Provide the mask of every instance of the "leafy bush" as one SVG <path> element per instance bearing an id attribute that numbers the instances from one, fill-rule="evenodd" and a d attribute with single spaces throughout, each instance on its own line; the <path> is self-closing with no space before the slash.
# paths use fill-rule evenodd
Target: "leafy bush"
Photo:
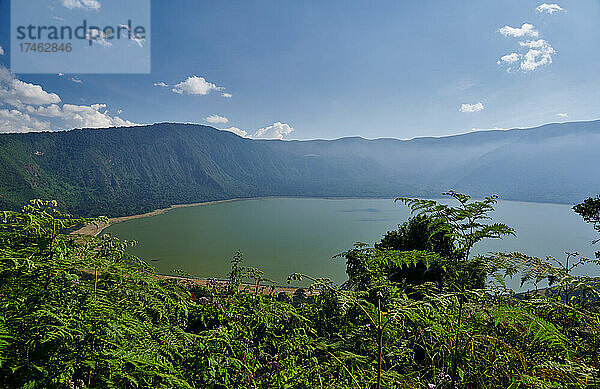
<path id="1" fill-rule="evenodd" d="M 439 239 L 453 241 L 456 255 L 445 255 L 429 246 L 355 247 L 348 269 L 353 288 L 337 286 L 328 280 L 311 277 L 313 286 L 290 297 L 264 285 L 266 278 L 260 270 L 244 267 L 241 252 L 233 258 L 229 283 L 210 282 L 204 286 L 190 280 L 160 278 L 146 263 L 126 253 L 130 244 L 111 237 L 89 238 L 67 234 L 74 226 L 99 220 L 73 218 L 56 210 L 56 203 L 35 200 L 21 212 L 0 213 L 0 387 L 57 388 L 107 387 L 126 388 L 236 388 L 240 387 L 327 388 L 451 388 L 525 388 L 592 387 L 599 384 L 600 316 L 598 312 L 598 279 L 578 276 L 549 262 L 517 253 L 501 253 L 485 258 L 469 258 L 470 248 L 481 239 L 498 237 L 513 231 L 507 226 L 485 222 L 496 198 L 474 202 L 464 195 L 449 192 L 460 203 L 458 208 L 422 200 L 402 199 L 432 221 Z M 436 261 L 444 265 L 444 282 L 408 285 L 393 278 L 394 271 L 421 263 L 427 266 Z M 556 287 L 548 296 L 507 293 L 502 277 L 519 274 L 526 283 L 553 276 Z M 474 262 L 500 286 L 481 288 L 463 277 Z M 292 275 L 290 281 L 308 276 Z"/>

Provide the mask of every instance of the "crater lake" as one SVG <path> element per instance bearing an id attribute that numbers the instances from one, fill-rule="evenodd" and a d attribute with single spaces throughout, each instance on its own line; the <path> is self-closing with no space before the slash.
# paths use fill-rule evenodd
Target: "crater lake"
<path id="1" fill-rule="evenodd" d="M 175 274 L 182 271 L 193 276 L 208 278 L 225 278 L 230 269 L 230 261 L 238 249 L 244 252 L 244 265 L 260 268 L 266 276 L 279 284 L 285 284 L 290 273 L 299 272 L 318 277 L 327 277 L 339 283 L 346 281 L 345 259 L 332 257 L 353 247 L 354 242 L 363 242 L 371 245 L 380 240 L 387 231 L 394 229 L 411 216 L 408 207 L 389 199 L 260 198 L 177 208 L 155 216 L 130 220 L 109 226 L 103 233 L 109 233 L 121 239 L 136 240 L 138 244 L 129 251 L 155 266 L 162 274 Z M 499 201 L 492 214 L 494 222 L 504 222 L 516 230 L 516 237 L 506 237 L 501 240 L 487 240 L 475 245 L 474 254 L 483 254 L 493 251 L 519 251 L 529 255 L 541 257 L 552 256 L 563 261 L 568 250 L 592 259 L 597 248 L 590 244 L 597 237 L 593 228 L 572 211 L 571 205 L 507 201 Z M 589 274 L 598 270 L 594 265 L 578 270 Z M 520 290 L 518 280 L 512 280 L 508 285 Z M 449 199 L 442 202 L 453 204 Z"/>

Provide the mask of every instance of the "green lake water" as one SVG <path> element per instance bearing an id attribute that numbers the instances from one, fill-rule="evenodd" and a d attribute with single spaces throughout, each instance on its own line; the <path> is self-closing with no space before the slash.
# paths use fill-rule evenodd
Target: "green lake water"
<path id="1" fill-rule="evenodd" d="M 290 273 L 299 272 L 343 282 L 346 278 L 344 260 L 333 256 L 350 248 L 357 241 L 373 244 L 387 231 L 395 228 L 409 217 L 409 208 L 389 199 L 324 199 L 302 198 L 265 198 L 230 202 L 175 209 L 160 215 L 115 224 L 104 230 L 122 239 L 139 241 L 130 252 L 151 263 L 162 273 L 173 273 L 176 269 L 200 277 L 225 278 L 230 268 L 230 260 L 238 248 L 244 252 L 245 265 L 261 268 L 268 277 L 283 285 Z M 545 257 L 549 255 L 563 259 L 565 251 L 574 251 L 591 258 L 595 250 L 600 249 L 591 245 L 596 232 L 566 205 L 500 201 L 494 213 L 494 221 L 506 223 L 516 229 L 517 237 L 482 242 L 475 247 L 475 253 L 485 253 L 491 251 L 520 251 L 530 255 Z M 596 272 L 596 267 L 590 266 L 580 271 L 589 273 Z M 515 280 L 510 284 L 516 287 L 519 281 Z"/>

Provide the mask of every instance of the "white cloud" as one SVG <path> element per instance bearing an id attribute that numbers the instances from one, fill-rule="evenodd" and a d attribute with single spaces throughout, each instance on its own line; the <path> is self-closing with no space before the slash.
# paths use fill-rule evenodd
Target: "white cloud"
<path id="1" fill-rule="evenodd" d="M 4 133 L 11 132 L 19 132 L 42 131 L 50 129 L 50 125 L 48 122 L 42 121 L 32 117 L 28 113 L 23 113 L 15 109 L 0 109 L 0 132 Z"/>
<path id="2" fill-rule="evenodd" d="M 482 102 L 479 102 L 475 104 L 468 104 L 466 103 L 461 105 L 459 111 L 465 113 L 471 113 L 478 112 L 484 110 L 484 106 Z"/>
<path id="3" fill-rule="evenodd" d="M 143 47 L 144 41 L 145 43 L 145 38 L 142 38 L 140 35 L 136 34 L 132 34 L 130 38 L 129 39 L 134 42 L 140 47 Z"/>
<path id="4" fill-rule="evenodd" d="M 492 128 L 472 128 L 471 132 L 488 131 L 504 131 L 508 130 L 508 128 L 494 127 Z"/>
<path id="5" fill-rule="evenodd" d="M 2 46 L 0 46 L 0 55 L 4 55 L 5 53 L 5 52 Z"/>
<path id="6" fill-rule="evenodd" d="M 228 93 L 222 93 L 222 97 L 229 98 L 233 97 L 232 96 L 232 94 Z"/>
<path id="7" fill-rule="evenodd" d="M 44 91 L 41 86 L 20 81 L 5 67 L 0 66 L 0 106 L 5 105 L 14 107 L 0 109 L 0 132 L 19 132 L 61 129 L 69 129 L 78 127 L 95 128 L 100 128 L 116 126 L 132 126 L 136 124 L 128 120 L 123 119 L 118 116 L 111 116 L 106 109 L 106 104 L 79 105 L 67 104 L 58 105 L 62 102 L 58 95 Z"/>
<path id="8" fill-rule="evenodd" d="M 552 55 L 557 52 L 552 48 L 548 42 L 542 39 L 535 41 L 519 42 L 520 45 L 530 49 L 522 57 L 522 61 L 520 65 L 521 70 L 526 72 L 535 70 L 540 66 L 546 65 L 552 63 Z"/>
<path id="9" fill-rule="evenodd" d="M 232 127 L 228 128 L 222 129 L 222 131 L 228 131 L 233 133 L 241 137 L 245 138 L 249 138 L 247 131 L 239 129 L 240 128 L 235 127 Z"/>
<path id="10" fill-rule="evenodd" d="M 179 94 L 200 95 L 206 95 L 213 91 L 219 91 L 223 89 L 222 87 L 219 87 L 214 84 L 207 81 L 202 77 L 195 76 L 191 76 L 185 80 L 175 85 L 172 91 Z"/>
<path id="11" fill-rule="evenodd" d="M 74 128 L 103 128 L 110 127 L 133 126 L 137 124 L 123 119 L 118 116 L 110 116 L 106 110 L 106 104 L 79 105 L 65 104 L 61 107 L 55 104 L 46 107 L 42 106 L 36 108 L 28 105 L 27 109 L 28 113 L 44 117 L 59 119 L 61 123 L 60 127 L 69 129 Z"/>
<path id="12" fill-rule="evenodd" d="M 283 139 L 287 135 L 293 132 L 294 130 L 289 124 L 277 122 L 272 125 L 262 128 L 258 129 L 252 137 L 256 139 Z"/>
<path id="13" fill-rule="evenodd" d="M 133 126 L 137 124 L 127 120 L 125 120 L 117 116 L 111 117 L 107 111 L 100 112 L 100 109 L 106 108 L 106 104 L 94 104 L 90 106 L 80 105 L 64 104 L 62 107 L 62 118 L 67 128 L 75 128 L 79 127 L 84 128 L 101 128 L 110 127 Z"/>
<path id="14" fill-rule="evenodd" d="M 505 36 L 516 37 L 528 37 L 537 38 L 539 35 L 539 33 L 532 24 L 525 23 L 519 28 L 514 28 L 507 25 L 499 29 L 500 33 Z"/>
<path id="15" fill-rule="evenodd" d="M 16 79 L 12 80 L 12 89 L 8 90 L 7 93 L 8 99 L 13 98 L 25 104 L 34 104 L 39 105 L 57 103 L 61 101 L 60 97 L 57 94 L 44 91 L 41 86 L 29 83 Z M 2 93 L 0 92 L 0 97 Z"/>
<path id="16" fill-rule="evenodd" d="M 130 26 L 123 24 L 121 24 L 117 27 L 126 29 L 129 33 L 128 35 L 129 39 L 136 43 L 139 47 L 143 47 L 144 41 L 145 43 L 145 38 L 142 38 L 141 35 L 137 34 L 131 30 Z"/>
<path id="17" fill-rule="evenodd" d="M 70 9 L 80 8 L 86 10 L 93 10 L 97 11 L 101 8 L 101 3 L 97 0 L 62 0 L 62 5 L 67 8 Z"/>
<path id="18" fill-rule="evenodd" d="M 111 47 L 112 43 L 107 40 L 107 34 L 106 34 L 101 30 L 97 28 L 90 28 L 86 34 L 86 38 L 88 41 L 92 41 L 97 44 L 104 47 Z"/>
<path id="19" fill-rule="evenodd" d="M 58 95 L 44 91 L 41 86 L 24 82 L 15 78 L 13 74 L 6 68 L 0 66 L 0 104 L 5 103 L 13 106 L 19 108 L 27 104 L 41 105 L 48 104 L 57 103 L 61 101 Z"/>
<path id="20" fill-rule="evenodd" d="M 553 4 L 542 3 L 544 4 L 539 5 L 535 10 L 539 13 L 547 12 L 545 13 L 551 14 L 555 12 L 561 11 L 565 10 L 557 4 L 553 3 Z"/>
<path id="21" fill-rule="evenodd" d="M 25 107 L 28 113 L 46 117 L 61 117 L 62 113 L 61 107 L 55 104 L 47 106 L 42 106 L 38 107 L 28 106 Z"/>
<path id="22" fill-rule="evenodd" d="M 504 55 L 496 62 L 500 65 L 509 65 L 507 71 L 519 70 L 523 72 L 527 72 L 535 70 L 540 66 L 547 65 L 552 63 L 552 55 L 557 53 L 546 40 L 543 39 L 520 41 L 519 46 L 528 50 L 524 53 L 515 52 Z M 525 23 L 519 28 L 515 28 L 508 26 L 503 27 L 498 31 L 503 35 L 509 37 L 526 37 L 539 38 L 539 33 L 532 24 Z M 550 5 L 544 3 L 539 8 L 546 9 L 542 6 L 547 6 L 555 9 Z"/>
<path id="23" fill-rule="evenodd" d="M 289 124 L 277 122 L 272 125 L 264 127 L 259 129 L 253 134 L 249 134 L 248 131 L 240 129 L 236 127 L 231 127 L 222 129 L 222 131 L 227 131 L 232 132 L 240 136 L 245 138 L 256 139 L 284 139 L 285 136 L 293 132 L 294 130 Z"/>
<path id="24" fill-rule="evenodd" d="M 507 63 L 509 64 L 514 63 L 520 60 L 521 56 L 520 54 L 516 53 L 513 52 L 513 53 L 508 54 L 501 57 L 499 61 L 496 63 L 500 64 L 503 63 Z"/>
<path id="25" fill-rule="evenodd" d="M 162 82 L 156 82 L 153 84 L 154 86 L 163 87 L 168 87 L 169 85 L 161 81 Z"/>
<path id="26" fill-rule="evenodd" d="M 557 113 L 556 116 L 560 118 L 568 118 L 569 115 L 566 113 Z"/>
<path id="27" fill-rule="evenodd" d="M 229 122 L 228 118 L 222 116 L 216 115 L 211 115 L 207 117 L 206 116 L 205 120 L 210 123 L 213 124 L 224 124 Z"/>

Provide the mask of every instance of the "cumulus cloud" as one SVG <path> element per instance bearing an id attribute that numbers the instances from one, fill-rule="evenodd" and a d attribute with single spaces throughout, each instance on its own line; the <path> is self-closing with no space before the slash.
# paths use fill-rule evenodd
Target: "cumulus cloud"
<path id="1" fill-rule="evenodd" d="M 491 128 L 472 128 L 471 132 L 486 131 L 504 131 L 509 130 L 506 128 L 498 127 L 495 127 Z"/>
<path id="2" fill-rule="evenodd" d="M 249 137 L 247 131 L 240 129 L 236 127 L 231 127 L 227 128 L 221 130 L 223 131 L 228 131 L 233 133 L 239 136 L 244 138 L 248 138 Z"/>
<path id="3" fill-rule="evenodd" d="M 20 108 L 27 104 L 39 105 L 57 103 L 61 101 L 57 94 L 46 92 L 41 86 L 24 82 L 15 78 L 13 74 L 7 69 L 4 67 L 0 67 L 0 103 L 5 103 Z"/>
<path id="4" fill-rule="evenodd" d="M 169 85 L 161 81 L 162 82 L 156 82 L 153 84 L 154 86 L 163 87 L 168 87 Z"/>
<path id="5" fill-rule="evenodd" d="M 240 129 L 236 127 L 231 127 L 222 129 L 222 131 L 227 131 L 232 132 L 236 134 L 241 137 L 253 139 L 278 139 L 282 140 L 287 135 L 293 132 L 294 130 L 289 124 L 277 122 L 272 125 L 261 128 L 254 132 L 254 134 L 250 134 L 248 131 Z"/>
<path id="6" fill-rule="evenodd" d="M 106 109 L 106 104 L 79 105 L 69 104 L 63 104 L 62 107 L 54 104 L 49 106 L 34 107 L 30 106 L 27 107 L 27 112 L 33 114 L 44 117 L 59 119 L 62 125 L 61 128 L 101 128 L 112 127 L 133 126 L 137 124 L 123 119 L 118 116 L 111 116 Z"/>
<path id="7" fill-rule="evenodd" d="M 256 139 L 283 139 L 287 135 L 293 132 L 294 130 L 289 124 L 277 122 L 272 125 L 262 128 L 258 129 L 252 137 Z"/>
<path id="8" fill-rule="evenodd" d="M 48 106 L 33 107 L 35 106 L 26 106 L 25 108 L 28 113 L 40 116 L 47 117 L 61 117 L 62 113 L 61 107 L 56 104 L 52 104 Z"/>
<path id="9" fill-rule="evenodd" d="M 465 113 L 471 113 L 478 112 L 484 110 L 484 106 L 482 102 L 477 102 L 479 103 L 472 104 L 468 104 L 466 103 L 461 105 L 459 111 Z"/>
<path id="10" fill-rule="evenodd" d="M 502 65 L 508 65 L 506 70 L 509 72 L 516 70 L 527 72 L 535 70 L 540 66 L 547 65 L 552 63 L 552 57 L 556 52 L 546 40 L 542 39 L 533 40 L 520 41 L 519 46 L 528 51 L 519 53 L 515 52 L 501 56 L 499 60 L 497 60 L 497 64 Z M 503 35 L 509 37 L 531 37 L 535 38 L 539 37 L 539 33 L 533 25 L 525 23 L 521 28 L 515 28 L 508 26 L 503 27 L 498 31 Z"/>
<path id="11" fill-rule="evenodd" d="M 224 124 L 229 122 L 228 118 L 222 116 L 216 115 L 211 115 L 207 117 L 206 116 L 205 120 L 210 123 L 213 124 Z"/>
<path id="12" fill-rule="evenodd" d="M 496 63 L 500 64 L 505 63 L 511 64 L 519 61 L 521 57 L 521 55 L 513 52 L 513 53 L 508 54 L 501 57 L 499 61 Z"/>
<path id="13" fill-rule="evenodd" d="M 555 12 L 563 11 L 564 9 L 557 4 L 556 3 L 550 4 L 544 3 L 535 8 L 538 13 L 545 13 L 552 14 Z"/>
<path id="14" fill-rule="evenodd" d="M 90 28 L 86 34 L 86 39 L 99 45 L 105 47 L 111 47 L 112 43 L 107 40 L 107 34 L 103 31 L 97 28 Z"/>
<path id="15" fill-rule="evenodd" d="M 499 32 L 503 35 L 509 37 L 526 37 L 537 38 L 539 35 L 539 33 L 532 24 L 525 23 L 519 28 L 514 28 L 507 25 L 499 29 Z"/>
<path id="16" fill-rule="evenodd" d="M 227 98 L 231 98 L 232 96 L 232 94 L 228 93 L 222 93 L 222 95 L 220 96 Z"/>
<path id="17" fill-rule="evenodd" d="M 62 114 L 61 118 L 64 122 L 67 128 L 101 128 L 112 127 L 133 126 L 137 124 L 127 120 L 125 120 L 117 116 L 110 116 L 107 111 L 100 112 L 100 109 L 106 108 L 106 104 L 94 104 L 89 106 L 83 105 L 64 104 L 62 107 Z"/>
<path id="18" fill-rule="evenodd" d="M 0 109 L 0 132 L 19 132 L 42 131 L 50 129 L 50 123 L 36 119 L 26 113 L 21 112 L 15 109 Z"/>
<path id="19" fill-rule="evenodd" d="M 144 41 L 145 43 L 145 38 L 142 38 L 142 36 L 133 32 L 129 26 L 124 24 L 121 24 L 117 27 L 122 28 L 123 28 L 129 32 L 128 36 L 130 40 L 136 43 L 139 47 L 143 47 Z"/>
<path id="20" fill-rule="evenodd" d="M 24 82 L 18 79 L 5 67 L 0 66 L 0 106 L 10 106 L 0 108 L 0 132 L 22 132 L 46 130 L 69 129 L 78 127 L 93 128 L 100 128 L 116 126 L 132 126 L 137 124 L 109 114 L 105 104 L 82 105 L 66 104 L 59 105 L 61 101 L 60 97 L 53 93 L 46 92 L 41 86 Z"/>
<path id="21" fill-rule="evenodd" d="M 209 82 L 202 77 L 194 76 L 190 76 L 185 80 L 175 85 L 172 91 L 179 94 L 200 95 L 206 95 L 213 91 L 219 91 L 224 88 Z"/>
<path id="22" fill-rule="evenodd" d="M 556 116 L 560 118 L 568 118 L 569 115 L 566 113 L 557 113 Z"/>
<path id="23" fill-rule="evenodd" d="M 5 52 L 2 46 L 0 46 L 0 55 L 4 55 L 5 53 Z"/>
<path id="24" fill-rule="evenodd" d="M 552 55 L 557 52 L 552 48 L 548 42 L 542 39 L 536 41 L 518 42 L 521 46 L 530 49 L 522 57 L 520 67 L 524 72 L 536 70 L 539 66 L 547 65 L 552 63 Z"/>
<path id="25" fill-rule="evenodd" d="M 77 8 L 85 10 L 93 10 L 97 11 L 101 8 L 101 3 L 97 0 L 62 0 L 61 2 L 63 6 L 69 9 L 75 9 Z"/>

